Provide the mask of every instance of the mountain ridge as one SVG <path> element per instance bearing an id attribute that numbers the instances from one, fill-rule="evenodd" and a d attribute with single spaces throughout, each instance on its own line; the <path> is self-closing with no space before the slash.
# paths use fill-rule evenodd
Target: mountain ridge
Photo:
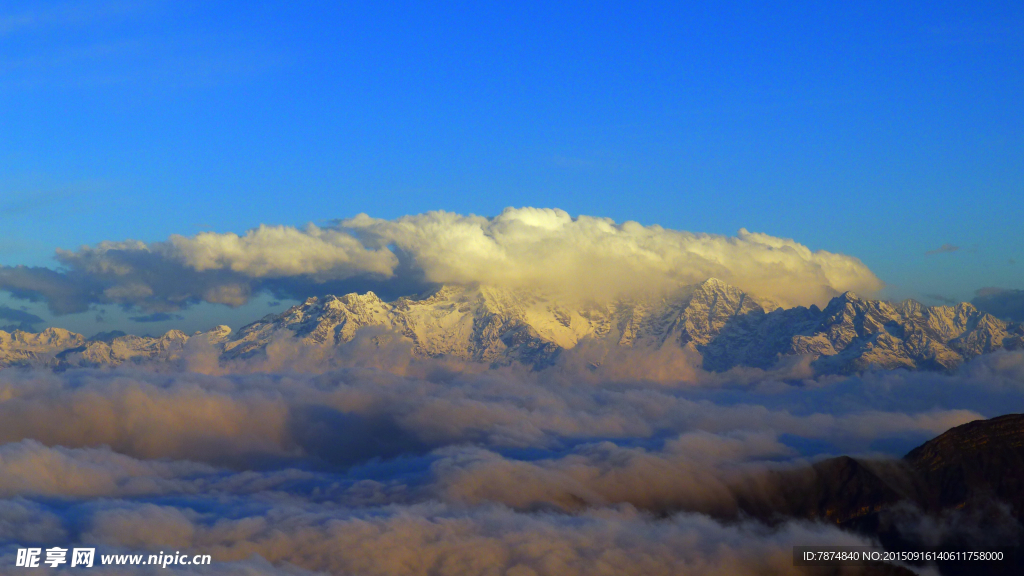
<path id="1" fill-rule="evenodd" d="M 313 297 L 278 314 L 270 314 L 235 331 L 224 325 L 189 336 L 175 329 L 159 337 L 107 334 L 93 340 L 57 327 L 37 333 L 0 331 L 0 367 L 41 366 L 59 369 L 173 361 L 184 355 L 189 341 L 198 336 L 215 347 L 223 361 L 263 355 L 271 342 L 289 338 L 301 345 L 340 347 L 352 341 L 365 328 L 390 332 L 409 340 L 414 356 L 449 357 L 495 365 L 518 363 L 541 369 L 554 363 L 560 353 L 590 339 L 616 346 L 655 349 L 674 345 L 700 354 L 703 369 L 720 372 L 736 367 L 770 368 L 785 356 L 809 356 L 817 373 L 857 373 L 871 368 L 951 371 L 970 358 L 999 349 L 1024 349 L 1024 327 L 981 312 L 966 302 L 951 306 L 927 306 L 911 300 L 896 303 L 862 298 L 850 291 L 836 296 L 821 310 L 817 306 L 784 308 L 713 278 L 660 295 L 570 304 L 541 293 L 487 286 L 443 286 L 421 297 L 402 297 L 388 303 L 372 292 Z"/>

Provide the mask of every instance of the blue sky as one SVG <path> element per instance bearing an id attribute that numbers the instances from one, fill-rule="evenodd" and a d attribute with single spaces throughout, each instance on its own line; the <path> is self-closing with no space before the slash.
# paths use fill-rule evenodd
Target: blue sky
<path id="1" fill-rule="evenodd" d="M 1020 2 L 803 4 L 723 3 L 485 3 L 185 2 L 100 0 L 92 2 L 4 2 L 0 15 L 0 265 L 54 266 L 53 250 L 128 238 L 151 241 L 208 230 L 242 232 L 263 223 L 297 225 L 366 213 L 385 219 L 437 209 L 494 216 L 507 206 L 541 206 L 698 232 L 734 234 L 740 227 L 859 257 L 888 285 L 886 295 L 967 299 L 981 286 L 1024 289 L 1024 12 Z"/>

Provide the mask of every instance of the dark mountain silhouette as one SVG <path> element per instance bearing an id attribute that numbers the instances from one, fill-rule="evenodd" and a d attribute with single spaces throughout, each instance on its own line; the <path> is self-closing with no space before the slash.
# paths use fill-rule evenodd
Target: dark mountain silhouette
<path id="1" fill-rule="evenodd" d="M 771 523 L 793 518 L 833 522 L 847 529 L 877 538 L 887 550 L 916 551 L 934 549 L 973 551 L 1004 550 L 1008 560 L 986 563 L 972 562 L 939 564 L 941 574 L 1024 574 L 1024 557 L 1013 550 L 1024 547 L 1024 414 L 1012 414 L 960 425 L 918 447 L 899 460 L 858 459 L 845 456 L 823 460 L 808 467 L 770 473 L 766 491 L 739 490 L 739 511 Z"/>

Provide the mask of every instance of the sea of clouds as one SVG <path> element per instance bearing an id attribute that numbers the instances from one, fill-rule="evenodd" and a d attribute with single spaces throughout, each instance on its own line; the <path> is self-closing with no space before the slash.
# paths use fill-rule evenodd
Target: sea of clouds
<path id="1" fill-rule="evenodd" d="M 766 524 L 741 514 L 738 501 L 771 503 L 778 490 L 773 471 L 797 469 L 822 456 L 845 453 L 890 459 L 949 428 L 971 420 L 1024 409 L 1024 352 L 1004 352 L 976 358 L 955 374 L 871 372 L 858 377 L 811 377 L 804 364 L 712 374 L 691 366 L 683 378 L 672 380 L 657 372 L 646 375 L 626 367 L 665 362 L 664 352 L 627 354 L 586 370 L 570 351 L 559 365 L 538 372 L 519 367 L 492 368 L 447 360 L 411 359 L 406 350 L 364 347 L 353 352 L 318 356 L 285 347 L 273 347 L 267 357 L 212 366 L 199 348 L 182 368 L 0 372 L 0 542 L 0 566 L 12 567 L 17 546 L 95 546 L 101 551 L 211 553 L 215 565 L 189 573 L 232 574 L 791 574 L 792 545 L 869 543 L 830 524 L 791 520 Z"/>
<path id="2" fill-rule="evenodd" d="M 401 338 L 385 344 L 369 330 L 341 349 L 275 341 L 258 357 L 223 362 L 202 338 L 193 339 L 180 361 L 167 365 L 53 371 L 8 369 L 0 372 L 0 570 L 12 572 L 18 546 L 97 547 L 100 555 L 119 552 L 211 554 L 215 562 L 208 568 L 152 568 L 151 573 L 435 575 L 790 574 L 793 545 L 870 543 L 829 523 L 783 518 L 767 523 L 743 514 L 740 501 L 770 509 L 777 496 L 779 471 L 798 470 L 824 456 L 848 454 L 889 460 L 952 427 L 975 419 L 1024 410 L 1024 352 L 1002 352 L 970 360 L 954 374 L 889 372 L 814 377 L 807 358 L 791 358 L 770 370 L 739 368 L 722 373 L 703 372 L 693 352 L 669 346 L 658 350 L 613 349 L 585 341 L 542 371 L 514 365 L 498 368 L 447 359 L 416 359 Z M 856 257 L 811 250 L 791 240 L 742 231 L 735 237 L 698 234 L 539 209 L 510 209 L 493 219 L 438 212 L 387 220 L 360 216 L 325 227 L 260 227 L 243 235 L 207 233 L 152 243 L 117 241 L 57 253 L 62 269 L 0 268 L 0 290 L 46 303 L 56 315 L 111 303 L 152 312 L 181 310 L 200 301 L 238 305 L 263 289 L 295 297 L 368 288 L 398 296 L 447 282 L 542 288 L 569 298 L 598 298 L 697 282 L 712 276 L 786 305 L 821 303 L 842 290 L 872 293 L 882 284 Z M 93 574 L 149 573 L 142 569 L 92 568 Z"/>

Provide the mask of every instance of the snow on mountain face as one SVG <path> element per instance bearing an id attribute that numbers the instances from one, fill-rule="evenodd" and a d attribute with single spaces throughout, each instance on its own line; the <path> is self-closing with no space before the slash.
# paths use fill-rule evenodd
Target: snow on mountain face
<path id="1" fill-rule="evenodd" d="M 359 329 L 372 326 L 397 331 L 412 342 L 415 354 L 426 356 L 452 356 L 463 359 L 500 364 L 516 361 L 539 367 L 551 363 L 560 350 L 573 348 L 582 338 L 611 339 L 618 345 L 659 347 L 667 343 L 703 345 L 711 341 L 732 317 L 738 314 L 766 313 L 764 304 L 734 288 L 713 279 L 697 286 L 689 287 L 670 297 L 568 307 L 541 294 L 488 287 L 469 288 L 448 286 L 421 300 L 402 298 L 388 304 L 372 293 L 310 299 L 282 314 L 268 316 L 241 329 L 235 339 L 225 345 L 225 357 L 244 357 L 260 351 L 274 338 L 293 335 L 308 344 L 341 344 L 351 341 Z"/>
<path id="2" fill-rule="evenodd" d="M 714 279 L 667 294 L 612 302 L 569 305 L 539 293 L 482 286 L 469 287 L 447 286 L 424 298 L 401 298 L 387 303 L 372 293 L 314 297 L 279 314 L 269 315 L 231 334 L 228 326 L 197 334 L 222 351 L 225 360 L 259 356 L 275 340 L 290 340 L 306 346 L 340 347 L 353 340 L 363 328 L 395 333 L 409 340 L 415 356 L 450 357 L 498 365 L 520 363 L 539 368 L 553 364 L 559 353 L 589 339 L 619 346 L 653 349 L 669 346 L 687 347 L 701 354 L 705 370 L 722 371 L 736 366 L 769 367 L 785 356 L 804 355 L 814 357 L 813 367 L 820 373 L 853 373 L 873 367 L 942 370 L 953 370 L 968 358 L 1003 348 L 1024 348 L 1024 329 L 980 312 L 968 303 L 933 308 L 911 301 L 896 303 L 863 299 L 849 292 L 835 298 L 822 311 L 816 307 L 784 309 Z M 174 330 L 159 338 L 122 336 L 103 341 L 87 341 L 81 336 L 57 328 L 38 334 L 0 332 L 0 366 L 37 365 L 61 368 L 175 360 L 184 354 L 190 337 Z"/>
<path id="3" fill-rule="evenodd" d="M 738 365 L 766 367 L 771 365 L 776 357 L 797 354 L 811 355 L 817 358 L 813 365 L 820 372 L 856 373 L 874 366 L 886 369 L 896 368 L 953 370 L 968 358 L 1003 348 L 1013 349 L 1024 347 L 1024 333 L 1021 328 L 980 312 L 969 304 L 963 303 L 953 306 L 928 307 L 912 301 L 894 304 L 882 301 L 866 300 L 848 292 L 833 299 L 824 310 L 799 308 L 775 311 L 759 322 L 738 322 L 735 329 L 726 331 L 712 344 L 710 353 L 705 352 L 705 368 L 720 370 Z"/>
<path id="4" fill-rule="evenodd" d="M 17 330 L 13 334 L 0 330 L 0 367 L 16 365 L 37 365 L 46 364 L 57 352 L 84 344 L 85 338 L 81 335 L 59 328 L 48 328 L 37 334 Z"/>
<path id="5" fill-rule="evenodd" d="M 157 338 L 146 336 L 123 335 L 110 338 L 88 339 L 81 335 L 58 328 L 49 328 L 38 334 L 16 331 L 13 335 L 0 330 L 0 367 L 48 367 L 56 369 L 65 369 L 75 367 L 90 367 L 113 366 L 131 362 L 172 361 L 181 358 L 190 337 L 180 331 L 172 330 Z M 215 343 L 222 341 L 232 330 L 226 326 L 219 326 L 206 333 L 196 333 L 193 338 L 200 335 Z"/>
<path id="6" fill-rule="evenodd" d="M 262 350 L 273 338 L 292 335 L 305 343 L 338 345 L 351 341 L 360 328 L 376 327 L 397 332 L 411 340 L 416 354 L 426 356 L 447 355 L 476 361 L 493 362 L 527 360 L 526 356 L 551 355 L 560 349 L 573 347 L 581 336 L 592 334 L 588 321 L 580 315 L 538 297 L 521 292 L 497 290 L 489 288 L 466 289 L 455 287 L 445 287 L 430 296 L 420 300 L 401 298 L 391 303 L 384 302 L 371 292 L 337 297 L 311 298 L 279 315 L 273 315 L 242 328 L 235 339 L 225 345 L 225 357 L 243 357 Z"/>

